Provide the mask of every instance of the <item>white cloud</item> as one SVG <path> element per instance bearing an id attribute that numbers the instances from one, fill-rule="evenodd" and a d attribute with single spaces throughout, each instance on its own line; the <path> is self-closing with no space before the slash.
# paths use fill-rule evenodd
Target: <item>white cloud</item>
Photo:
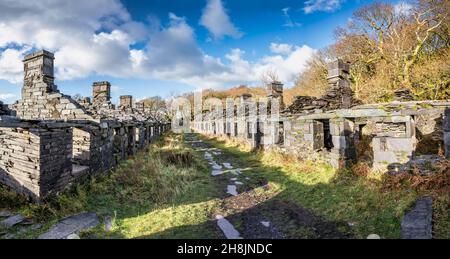
<path id="1" fill-rule="evenodd" d="M 10 99 L 16 97 L 16 95 L 12 93 L 0 93 L 0 100 L 5 100 Z"/>
<path id="2" fill-rule="evenodd" d="M 289 44 L 283 44 L 271 43 L 270 45 L 270 49 L 273 53 L 278 54 L 288 55 L 289 54 L 292 52 L 293 46 Z"/>
<path id="3" fill-rule="evenodd" d="M 333 12 L 337 10 L 341 7 L 341 4 L 346 0 L 309 0 L 305 2 L 303 10 L 306 14 L 314 13 L 314 12 L 318 11 Z"/>
<path id="4" fill-rule="evenodd" d="M 285 23 L 283 25 L 284 27 L 288 27 L 292 28 L 295 27 L 299 27 L 303 24 L 293 21 L 289 13 L 290 9 L 290 7 L 287 7 L 282 9 L 282 12 L 285 19 Z"/>
<path id="5" fill-rule="evenodd" d="M 147 33 L 143 24 L 132 21 L 128 12 L 118 0 L 88 0 L 68 1 L 48 0 L 39 2 L 20 0 L 5 0 L 0 3 L 0 48 L 7 48 L 4 52 L 13 51 L 18 48 L 10 46 L 20 46 L 23 50 L 32 48 L 39 49 L 43 48 L 55 52 L 56 76 L 60 79 L 70 79 L 84 77 L 94 73 L 119 76 L 129 75 L 131 63 L 129 45 L 137 41 L 145 39 Z M 18 81 L 15 73 L 9 73 L 1 72 L 3 78 L 14 83 Z M 18 68 L 23 66 L 18 56 L 10 67 Z"/>
<path id="6" fill-rule="evenodd" d="M 21 49 L 7 49 L 0 53 L 0 79 L 3 79 L 15 84 L 20 83 L 23 78 L 23 69 L 22 58 L 25 52 L 30 50 L 27 48 L 23 48 Z"/>
<path id="7" fill-rule="evenodd" d="M 20 83 L 23 77 L 22 56 L 34 49 L 45 48 L 55 53 L 55 61 L 56 77 L 60 80 L 69 80 L 77 78 L 84 78 L 91 75 L 110 76 L 124 78 L 146 78 L 175 81 L 197 87 L 222 87 L 245 83 L 254 84 L 259 82 L 260 75 L 268 69 L 276 69 L 284 82 L 292 82 L 304 68 L 306 61 L 314 51 L 307 46 L 296 46 L 280 43 L 269 45 L 272 53 L 262 58 L 250 61 L 245 58 L 245 51 L 238 49 L 231 50 L 223 59 L 206 54 L 198 45 L 195 32 L 183 17 L 170 13 L 168 24 L 161 25 L 156 19 L 155 23 L 146 24 L 133 21 L 127 11 L 118 0 L 88 0 L 68 1 L 64 4 L 56 0 L 48 0 L 44 3 L 37 4 L 32 1 L 18 0 L 5 0 L 0 2 L 0 78 L 15 83 Z M 224 31 L 219 31 L 213 36 L 230 35 L 237 31 L 228 29 Z M 137 49 L 132 47 L 137 43 L 146 47 Z M 211 0 L 208 4 L 215 3 Z"/>
<path id="8" fill-rule="evenodd" d="M 287 56 L 276 55 L 270 56 L 266 56 L 253 62 L 249 61 L 244 58 L 245 52 L 240 49 L 234 49 L 227 54 L 226 57 L 230 62 L 228 66 L 228 70 L 221 73 L 213 73 L 199 80 L 198 85 L 208 88 L 209 87 L 219 87 L 226 85 L 234 84 L 234 85 L 246 83 L 246 84 L 255 85 L 260 83 L 261 75 L 267 71 L 276 71 L 281 81 L 288 85 L 293 85 L 294 82 L 299 73 L 300 73 L 306 69 L 307 62 L 311 57 L 315 51 L 315 50 L 305 45 L 303 46 L 293 46 L 293 51 Z M 193 78 L 194 83 L 196 78 Z"/>
<path id="9" fill-rule="evenodd" d="M 221 0 L 208 0 L 207 4 L 203 11 L 200 22 L 201 25 L 207 28 L 212 35 L 217 39 L 223 38 L 225 36 L 230 36 L 234 38 L 239 38 L 243 35 L 238 28 L 235 27 L 227 13 L 225 9 Z"/>

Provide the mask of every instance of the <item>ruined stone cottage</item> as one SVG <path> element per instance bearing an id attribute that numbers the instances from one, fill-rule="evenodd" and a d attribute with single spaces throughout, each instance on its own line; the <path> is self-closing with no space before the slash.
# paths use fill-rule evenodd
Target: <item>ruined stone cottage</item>
<path id="1" fill-rule="evenodd" d="M 410 92 L 404 89 L 396 92 L 396 100 L 389 103 L 363 104 L 354 97 L 349 80 L 349 64 L 337 60 L 330 63 L 328 71 L 329 88 L 322 97 L 297 96 L 292 105 L 283 110 L 278 118 L 270 115 L 270 103 L 277 99 L 280 107 L 284 107 L 282 98 L 283 86 L 278 82 L 273 82 L 267 86 L 268 93 L 267 97 L 269 105 L 259 103 L 246 94 L 237 103 L 225 104 L 224 114 L 233 114 L 233 116 L 217 119 L 217 110 L 206 112 L 201 116 L 202 120 L 196 119 L 191 124 L 194 130 L 202 133 L 232 137 L 248 142 L 253 148 L 277 149 L 301 158 L 325 161 L 336 167 L 344 166 L 357 160 L 366 162 L 376 169 L 383 170 L 397 171 L 412 164 L 443 159 L 450 156 L 450 101 L 413 101 Z M 252 114 L 246 110 L 257 104 L 256 114 Z"/>
<path id="2" fill-rule="evenodd" d="M 21 99 L 11 106 L 11 110 L 1 103 L 0 108 L 0 181 L 15 191 L 25 195 L 36 201 L 40 201 L 51 195 L 61 192 L 83 176 L 94 173 L 105 172 L 112 168 L 121 160 L 143 148 L 164 132 L 170 129 L 169 122 L 154 121 L 143 113 L 139 113 L 132 108 L 131 98 L 128 97 L 127 109 L 116 109 L 111 102 L 110 82 L 94 82 L 93 87 L 93 97 L 84 99 L 79 102 L 59 92 L 54 82 L 54 55 L 46 51 L 39 51 L 28 55 L 24 59 L 24 80 Z"/>

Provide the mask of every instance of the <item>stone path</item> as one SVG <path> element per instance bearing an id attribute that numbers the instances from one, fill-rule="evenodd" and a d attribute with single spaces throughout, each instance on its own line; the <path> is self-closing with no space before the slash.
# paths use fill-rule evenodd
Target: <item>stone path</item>
<path id="1" fill-rule="evenodd" d="M 198 151 L 203 153 L 203 158 L 207 161 L 211 168 L 211 177 L 221 177 L 221 180 L 226 181 L 226 188 L 224 191 L 224 199 L 228 199 L 230 197 L 239 197 L 238 186 L 244 186 L 246 181 L 250 180 L 250 177 L 242 177 L 242 172 L 240 168 L 235 168 L 230 161 L 219 161 L 224 159 L 224 151 L 216 148 L 213 148 L 208 144 L 198 139 L 196 135 L 192 134 L 186 136 L 187 142 L 191 143 L 192 147 Z M 227 239 L 241 239 L 243 238 L 230 221 L 220 214 L 216 214 L 215 217 L 218 227 Z M 266 228 L 272 224 L 268 221 L 261 221 L 261 227 Z M 227 202 L 223 202 L 225 211 L 228 210 L 226 207 Z"/>
<path id="2" fill-rule="evenodd" d="M 217 226 L 227 239 L 237 239 L 241 238 L 260 239 L 305 238 L 346 238 L 347 236 L 340 233 L 335 223 L 328 221 L 308 210 L 302 208 L 295 204 L 276 199 L 276 193 L 255 191 L 255 187 L 266 191 L 271 188 L 266 179 L 261 178 L 252 168 L 240 163 L 245 163 L 239 158 L 225 150 L 213 147 L 208 141 L 202 141 L 197 134 L 186 134 L 185 139 L 196 151 L 201 153 L 210 168 L 211 175 L 217 182 L 218 188 L 222 189 L 222 194 L 219 211 L 213 212 L 212 218 L 216 221 Z M 289 236 L 283 231 L 291 231 Z"/>

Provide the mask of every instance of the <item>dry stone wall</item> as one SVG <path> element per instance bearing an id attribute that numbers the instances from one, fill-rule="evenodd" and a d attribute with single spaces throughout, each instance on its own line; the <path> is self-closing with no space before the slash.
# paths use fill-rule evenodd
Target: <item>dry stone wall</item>
<path id="1" fill-rule="evenodd" d="M 106 172 L 122 160 L 149 144 L 166 131 L 170 130 L 169 122 L 154 121 L 149 117 L 133 108 L 132 99 L 130 99 L 131 104 L 117 110 L 110 100 L 110 83 L 105 81 L 93 83 L 93 98 L 83 98 L 78 102 L 58 91 L 54 81 L 53 65 L 54 57 L 52 53 L 45 51 L 39 51 L 28 55 L 24 59 L 24 82 L 22 90 L 22 98 L 11 106 L 12 112 L 0 103 L 0 181 L 19 193 L 26 195 L 35 201 L 42 201 L 47 197 L 63 191 L 85 175 L 95 173 Z M 18 117 L 9 116 L 12 114 Z"/>
<path id="2" fill-rule="evenodd" d="M 450 108 L 447 108 L 445 111 L 444 117 L 443 122 L 444 120 L 443 127 L 444 140 L 445 154 L 446 158 L 450 158 Z"/>
<path id="3" fill-rule="evenodd" d="M 0 178 L 3 183 L 11 187 L 16 191 L 37 200 L 41 197 L 60 191 L 71 181 L 71 168 L 72 164 L 70 159 L 72 152 L 72 132 L 70 127 L 59 124 L 55 125 L 52 123 L 34 123 L 18 121 L 14 122 L 2 123 L 0 129 Z"/>

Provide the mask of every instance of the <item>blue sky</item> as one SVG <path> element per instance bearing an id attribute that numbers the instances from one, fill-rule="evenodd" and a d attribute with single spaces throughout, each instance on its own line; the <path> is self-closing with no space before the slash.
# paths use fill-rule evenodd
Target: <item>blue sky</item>
<path id="1" fill-rule="evenodd" d="M 92 82 L 108 80 L 113 86 L 113 101 L 117 101 L 119 95 L 132 94 L 137 99 L 157 95 L 166 97 L 200 88 L 225 88 L 241 84 L 258 85 L 261 74 L 268 70 L 275 70 L 286 85 L 292 85 L 296 75 L 304 70 L 307 59 L 317 50 L 333 43 L 333 30 L 339 25 L 345 25 L 355 9 L 371 1 L 337 0 L 328 1 L 320 0 L 301 1 L 289 0 L 150 0 L 143 1 L 129 0 L 89 0 L 67 1 L 46 0 L 42 2 L 5 0 L 0 3 L 0 100 L 10 103 L 19 98 L 23 74 L 21 60 L 23 55 L 37 49 L 45 48 L 55 53 L 56 83 L 64 94 L 90 96 Z"/>

